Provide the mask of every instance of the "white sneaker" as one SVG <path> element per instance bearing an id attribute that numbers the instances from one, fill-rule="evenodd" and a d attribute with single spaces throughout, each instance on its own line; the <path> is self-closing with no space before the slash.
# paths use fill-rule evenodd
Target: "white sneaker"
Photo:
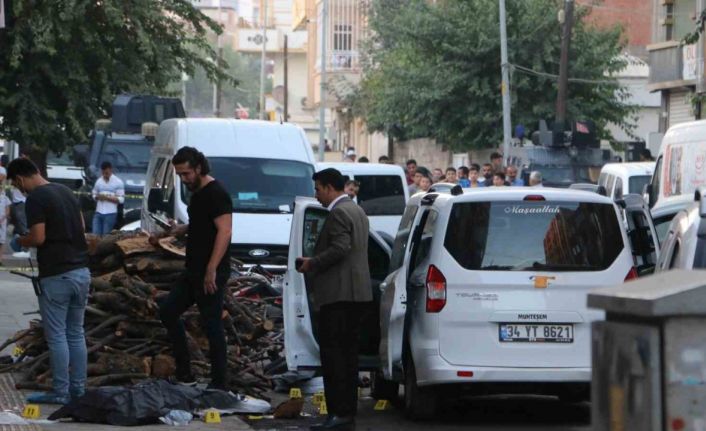
<path id="1" fill-rule="evenodd" d="M 20 252 L 16 252 L 11 255 L 15 258 L 28 258 L 30 257 L 30 253 L 27 251 L 22 251 Z"/>

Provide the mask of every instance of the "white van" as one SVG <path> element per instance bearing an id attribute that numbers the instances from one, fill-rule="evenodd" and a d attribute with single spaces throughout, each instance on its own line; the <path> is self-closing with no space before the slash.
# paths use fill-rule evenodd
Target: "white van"
<path id="1" fill-rule="evenodd" d="M 348 179 L 357 181 L 361 184 L 356 201 L 369 217 L 371 230 L 380 233 L 387 240 L 391 240 L 395 237 L 403 213 L 409 197 L 409 191 L 404 170 L 400 166 L 387 164 L 363 163 L 318 163 L 316 169 L 320 171 L 327 168 L 334 168 L 338 170 Z"/>
<path id="2" fill-rule="evenodd" d="M 610 163 L 603 166 L 598 181 L 598 185 L 605 187 L 608 197 L 614 200 L 619 199 L 628 194 L 642 194 L 646 185 L 650 183 L 654 170 L 655 162 L 632 162 L 630 163 Z"/>
<path id="3" fill-rule="evenodd" d="M 649 203 L 654 221 L 659 234 L 664 234 L 672 217 L 692 203 L 694 194 L 697 189 L 706 185 L 706 120 L 678 124 L 670 128 L 664 136 L 656 163 L 655 170 L 650 183 L 646 189 L 646 199 Z"/>
<path id="4" fill-rule="evenodd" d="M 190 194 L 174 174 L 171 159 L 178 150 L 185 146 L 195 147 L 208 158 L 213 176 L 225 186 L 232 198 L 234 210 L 231 256 L 247 264 L 259 264 L 271 270 L 285 271 L 294 202 L 297 195 L 313 197 L 314 156 L 303 130 L 296 125 L 250 120 L 220 119 L 193 119 L 167 119 L 160 125 L 148 169 L 142 211 L 141 228 L 149 232 L 159 231 L 167 219 L 174 219 L 181 223 L 188 223 L 187 207 Z"/>

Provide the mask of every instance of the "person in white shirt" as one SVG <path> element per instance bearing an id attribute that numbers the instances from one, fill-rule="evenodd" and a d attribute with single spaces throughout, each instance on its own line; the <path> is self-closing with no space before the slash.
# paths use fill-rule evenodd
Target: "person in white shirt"
<path id="1" fill-rule="evenodd" d="M 124 203 L 125 190 L 123 181 L 113 174 L 111 163 L 106 161 L 101 164 L 102 177 L 96 180 L 92 193 L 93 198 L 96 202 L 96 209 L 92 224 L 92 233 L 99 235 L 104 235 L 110 233 L 115 226 L 118 214 L 118 205 Z"/>

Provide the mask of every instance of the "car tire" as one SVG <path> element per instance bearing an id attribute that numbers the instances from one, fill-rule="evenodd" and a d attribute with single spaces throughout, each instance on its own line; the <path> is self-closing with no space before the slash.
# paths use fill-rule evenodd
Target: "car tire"
<path id="1" fill-rule="evenodd" d="M 569 403 L 569 404 L 585 402 L 591 400 L 591 394 L 590 385 L 575 385 L 569 386 L 565 388 L 558 393 L 559 400 L 564 403 Z"/>
<path id="2" fill-rule="evenodd" d="M 404 411 L 407 417 L 412 420 L 425 420 L 432 419 L 436 413 L 437 405 L 437 398 L 434 389 L 429 387 L 419 387 L 417 384 L 416 370 L 410 354 L 404 364 L 405 366 Z"/>
<path id="3" fill-rule="evenodd" d="M 399 383 L 385 379 L 381 370 L 376 370 L 371 373 L 371 384 L 370 382 L 371 397 L 377 400 L 386 400 L 393 402 L 398 398 L 399 392 Z"/>

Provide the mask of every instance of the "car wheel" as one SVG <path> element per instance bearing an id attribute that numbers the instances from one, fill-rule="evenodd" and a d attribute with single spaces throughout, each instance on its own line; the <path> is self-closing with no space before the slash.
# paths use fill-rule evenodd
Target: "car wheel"
<path id="1" fill-rule="evenodd" d="M 397 399 L 399 392 L 399 383 L 385 379 L 381 370 L 376 370 L 371 373 L 371 396 L 377 400 L 388 400 L 392 402 Z"/>
<path id="2" fill-rule="evenodd" d="M 437 400 L 435 392 L 433 388 L 425 387 L 419 387 L 417 384 L 417 379 L 415 367 L 410 354 L 405 363 L 405 378 L 404 401 L 405 413 L 408 418 L 414 420 L 424 420 L 433 418 L 436 411 L 437 404 Z"/>
<path id="3" fill-rule="evenodd" d="M 560 401 L 566 403 L 578 403 L 592 400 L 591 399 L 591 394 L 590 385 L 580 384 L 582 385 L 575 385 L 569 386 L 561 390 L 558 395 Z"/>

